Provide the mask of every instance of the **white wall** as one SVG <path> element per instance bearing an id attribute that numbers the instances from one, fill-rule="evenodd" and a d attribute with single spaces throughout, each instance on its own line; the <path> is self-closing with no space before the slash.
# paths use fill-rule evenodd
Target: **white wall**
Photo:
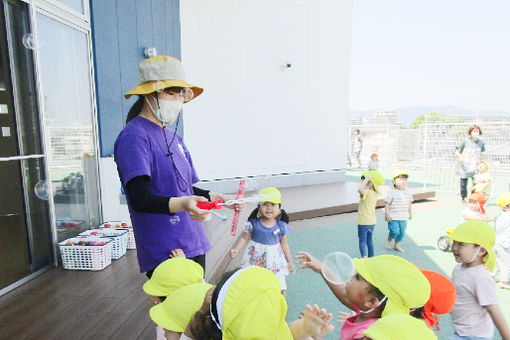
<path id="1" fill-rule="evenodd" d="M 182 58 L 189 81 L 205 88 L 204 92 L 197 100 L 185 105 L 184 124 L 185 141 L 193 156 L 195 166 L 201 179 L 211 179 L 316 170 L 327 170 L 344 168 L 346 164 L 352 4 L 352 0 L 183 0 L 181 4 L 181 28 Z M 285 61 L 293 64 L 290 69 L 282 70 L 281 66 Z"/>

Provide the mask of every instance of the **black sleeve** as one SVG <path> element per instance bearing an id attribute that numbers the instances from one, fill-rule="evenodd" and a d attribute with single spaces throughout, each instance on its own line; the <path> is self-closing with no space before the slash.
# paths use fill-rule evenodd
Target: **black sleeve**
<path id="1" fill-rule="evenodd" d="M 138 176 L 131 179 L 126 185 L 126 196 L 134 210 L 138 212 L 154 213 L 158 213 L 171 215 L 168 204 L 170 197 L 161 196 L 151 193 L 150 188 L 150 176 Z"/>
<path id="2" fill-rule="evenodd" d="M 209 190 L 206 190 L 193 186 L 193 190 L 194 194 L 195 195 L 199 196 L 204 197 L 208 200 L 211 201 L 209 193 Z"/>

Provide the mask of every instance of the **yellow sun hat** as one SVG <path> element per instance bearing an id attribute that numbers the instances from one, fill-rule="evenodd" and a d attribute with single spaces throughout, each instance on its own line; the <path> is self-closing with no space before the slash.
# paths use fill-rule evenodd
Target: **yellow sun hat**
<path id="1" fill-rule="evenodd" d="M 378 172 L 374 170 L 370 171 L 367 171 L 362 173 L 362 177 L 363 175 L 365 178 L 369 176 L 371 177 L 371 180 L 370 180 L 374 186 L 374 190 L 375 188 L 376 192 L 381 193 L 379 186 L 384 184 L 385 180 L 383 176 Z"/>
<path id="2" fill-rule="evenodd" d="M 400 313 L 409 314 L 409 309 L 424 306 L 429 299 L 431 291 L 431 287 L 429 282 L 422 272 L 412 263 L 400 257 L 392 255 L 380 255 L 374 257 L 363 259 L 353 259 L 354 267 L 361 276 L 372 285 L 380 290 L 387 298 L 386 304 L 383 311 L 382 316 Z"/>
<path id="3" fill-rule="evenodd" d="M 175 87 L 190 88 L 193 92 L 193 98 L 185 101 L 190 101 L 200 95 L 204 90 L 185 81 L 186 78 L 183 65 L 178 59 L 168 56 L 157 56 L 143 60 L 139 65 L 139 85 L 130 90 L 125 94 L 125 98 L 128 98 L 132 95 L 143 95 L 166 89 L 164 88 Z"/>
<path id="4" fill-rule="evenodd" d="M 152 321 L 166 330 L 182 333 L 184 331 L 191 320 L 202 305 L 206 294 L 209 289 L 213 287 L 211 284 L 204 282 L 185 286 L 178 289 L 169 295 L 163 302 L 152 307 L 149 313 Z"/>
<path id="5" fill-rule="evenodd" d="M 393 180 L 398 177 L 402 175 L 404 175 L 408 177 L 409 177 L 409 175 L 407 171 L 403 169 L 398 169 L 394 171 L 392 177 Z"/>
<path id="6" fill-rule="evenodd" d="M 482 246 L 487 250 L 487 254 L 484 257 L 484 261 L 486 266 L 491 273 L 494 270 L 496 258 L 493 248 L 495 244 L 496 235 L 494 230 L 488 223 L 478 220 L 469 220 L 456 227 L 452 234 L 447 235 L 447 237 L 454 241 L 473 244 Z"/>
<path id="7" fill-rule="evenodd" d="M 501 194 L 500 194 L 497 199 L 497 204 L 500 208 L 501 207 L 505 206 L 510 205 L 510 192 L 505 192 Z"/>
<path id="8" fill-rule="evenodd" d="M 287 312 L 287 303 L 281 292 L 281 287 L 276 275 L 264 268 L 253 266 L 235 272 L 225 283 L 220 290 L 216 304 L 216 308 L 224 340 L 247 340 L 256 339 L 279 340 L 292 340 L 293 337 L 285 320 Z M 220 299 L 221 295 L 225 298 Z"/>
<path id="9" fill-rule="evenodd" d="M 367 330 L 363 331 L 363 334 L 373 340 L 405 340 L 409 339 L 430 340 L 438 339 L 436 335 L 423 321 L 406 314 L 392 314 L 381 318 L 371 325 Z"/>
<path id="10" fill-rule="evenodd" d="M 260 190 L 261 200 L 263 202 L 269 202 L 275 204 L 281 204 L 281 195 L 280 191 L 276 188 L 272 187 L 268 187 Z"/>
<path id="11" fill-rule="evenodd" d="M 199 264 L 191 260 L 183 258 L 173 258 L 163 262 L 157 266 L 149 280 L 144 283 L 143 289 L 146 294 L 159 297 L 166 297 L 177 289 L 186 285 L 203 282 L 204 270 Z"/>

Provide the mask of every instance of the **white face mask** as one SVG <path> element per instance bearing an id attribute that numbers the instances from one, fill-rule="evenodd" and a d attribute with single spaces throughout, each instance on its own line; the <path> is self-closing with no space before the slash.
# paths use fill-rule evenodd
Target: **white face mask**
<path id="1" fill-rule="evenodd" d="M 155 117 L 163 123 L 169 125 L 175 122 L 179 114 L 182 109 L 183 103 L 179 100 L 164 100 L 160 99 L 158 100 L 159 104 L 159 109 L 155 110 L 152 107 L 149 100 L 145 97 L 148 104 L 151 110 Z"/>
<path id="2" fill-rule="evenodd" d="M 480 134 L 478 133 L 480 132 L 474 131 L 471 135 L 473 139 L 476 139 L 474 140 L 478 139 Z"/>

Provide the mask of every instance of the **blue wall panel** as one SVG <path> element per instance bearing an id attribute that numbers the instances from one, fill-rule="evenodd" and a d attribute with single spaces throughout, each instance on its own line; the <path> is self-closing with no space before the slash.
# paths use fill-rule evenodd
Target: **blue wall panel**
<path id="1" fill-rule="evenodd" d="M 159 55 L 170 55 L 180 58 L 180 37 L 179 0 L 91 0 L 91 11 L 97 98 L 101 157 L 112 155 L 116 137 L 125 125 L 125 120 L 129 109 L 136 99 L 125 100 L 123 94 L 138 84 L 138 63 L 144 59 L 143 51 L 145 47 L 156 47 Z"/>

